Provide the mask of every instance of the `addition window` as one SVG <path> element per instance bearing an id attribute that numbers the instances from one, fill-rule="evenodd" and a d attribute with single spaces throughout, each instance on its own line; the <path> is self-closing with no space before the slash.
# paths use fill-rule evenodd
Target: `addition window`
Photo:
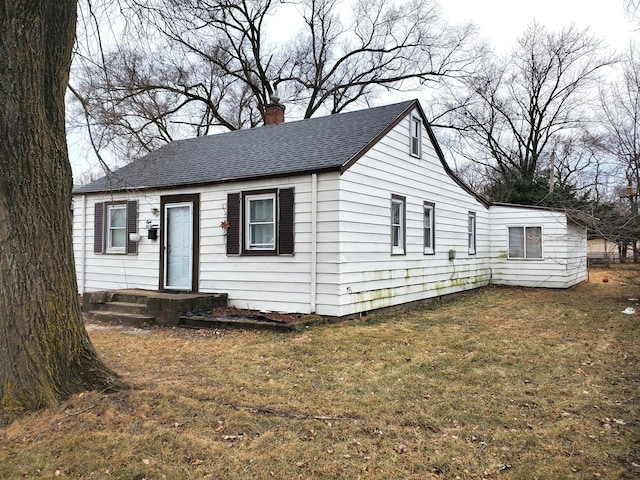
<path id="1" fill-rule="evenodd" d="M 122 202 L 97 202 L 94 206 L 94 253 L 101 254 L 137 254 L 137 242 L 130 239 L 129 234 L 138 233 L 137 201 L 124 201 Z"/>
<path id="2" fill-rule="evenodd" d="M 393 194 L 391 202 L 391 238 L 392 254 L 397 255 L 405 254 L 405 209 L 406 201 L 405 197 L 394 195 Z"/>
<path id="3" fill-rule="evenodd" d="M 435 254 L 435 205 L 432 203 L 424 202 L 424 215 L 423 219 L 424 223 L 423 229 L 424 227 L 424 254 Z"/>
<path id="4" fill-rule="evenodd" d="M 508 259 L 542 259 L 542 227 L 538 226 L 528 227 L 519 226 L 515 227 L 508 227 Z"/>
<path id="5" fill-rule="evenodd" d="M 422 133 L 422 124 L 421 120 L 417 117 L 411 117 L 411 126 L 410 155 L 417 157 L 421 157 L 421 151 L 422 139 L 421 141 Z"/>
<path id="6" fill-rule="evenodd" d="M 468 250 L 469 254 L 476 254 L 476 216 L 475 212 L 469 212 L 468 217 Z"/>
<path id="7" fill-rule="evenodd" d="M 231 193 L 227 195 L 226 246 L 227 255 L 294 255 L 294 189 L 290 188 Z"/>

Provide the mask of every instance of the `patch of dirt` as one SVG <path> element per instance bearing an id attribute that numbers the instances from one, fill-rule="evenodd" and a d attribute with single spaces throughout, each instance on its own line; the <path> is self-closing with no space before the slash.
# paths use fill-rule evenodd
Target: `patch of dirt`
<path id="1" fill-rule="evenodd" d="M 88 332 L 102 330 L 115 330 L 123 334 L 142 335 L 149 334 L 151 330 L 147 329 L 143 329 L 131 326 L 123 325 L 117 325 L 98 323 L 85 320 L 85 327 Z"/>

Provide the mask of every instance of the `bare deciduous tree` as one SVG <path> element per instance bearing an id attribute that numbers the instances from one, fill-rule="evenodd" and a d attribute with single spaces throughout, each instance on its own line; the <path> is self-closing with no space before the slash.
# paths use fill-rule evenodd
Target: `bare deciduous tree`
<path id="1" fill-rule="evenodd" d="M 111 146 L 116 143 L 133 156 L 177 137 L 208 134 L 212 128 L 235 129 L 255 126 L 263 121 L 266 107 L 277 94 L 302 117 L 309 118 L 320 111 L 339 112 L 356 102 L 365 103 L 382 91 L 436 81 L 442 77 L 457 76 L 473 67 L 479 52 L 469 43 L 475 31 L 469 26 L 457 28 L 443 26 L 434 0 L 412 0 L 402 3 L 379 0 L 357 0 L 351 4 L 338 0 L 302 0 L 289 3 L 270 0 L 122 0 L 129 21 L 142 26 L 143 36 L 129 30 L 116 49 L 97 58 L 78 57 L 74 91 L 80 100 L 81 109 L 99 140 Z M 288 37 L 274 30 L 274 19 L 286 9 L 294 24 L 290 29 L 299 33 Z"/>
<path id="2" fill-rule="evenodd" d="M 623 0 L 624 7 L 627 14 L 632 21 L 640 22 L 640 0 Z"/>
<path id="3" fill-rule="evenodd" d="M 549 32 L 539 24 L 532 23 L 518 41 L 517 46 L 507 58 L 488 60 L 481 74 L 464 78 L 461 88 L 452 88 L 444 109 L 449 113 L 437 121 L 438 125 L 451 123 L 461 134 L 465 142 L 459 152 L 485 168 L 490 179 L 497 182 L 516 182 L 521 189 L 532 186 L 552 151 L 554 139 L 580 134 L 580 129 L 590 116 L 589 106 L 593 89 L 604 67 L 612 64 L 612 59 L 606 56 L 603 43 L 585 31 L 569 27 L 557 33 Z"/>
<path id="4" fill-rule="evenodd" d="M 628 219 L 625 223 L 626 241 L 631 244 L 634 251 L 634 259 L 638 261 L 640 254 L 637 243 L 640 238 L 639 198 L 640 184 L 640 57 L 635 47 L 630 47 L 625 59 L 620 78 L 601 93 L 601 121 L 603 132 L 598 138 L 598 143 L 602 151 L 609 155 L 616 160 L 623 173 L 623 177 L 626 181 L 626 186 L 620 196 L 628 201 L 629 209 Z"/>

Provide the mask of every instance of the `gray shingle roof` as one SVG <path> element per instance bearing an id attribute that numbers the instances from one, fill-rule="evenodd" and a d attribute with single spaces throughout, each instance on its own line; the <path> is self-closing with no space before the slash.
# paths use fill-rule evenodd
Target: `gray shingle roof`
<path id="1" fill-rule="evenodd" d="M 251 178 L 263 178 L 342 169 L 355 159 L 412 108 L 418 102 L 414 100 L 386 106 L 274 125 L 260 127 L 177 141 L 168 144 L 90 184 L 77 189 L 74 193 L 85 193 L 134 189 L 152 189 L 225 182 Z"/>

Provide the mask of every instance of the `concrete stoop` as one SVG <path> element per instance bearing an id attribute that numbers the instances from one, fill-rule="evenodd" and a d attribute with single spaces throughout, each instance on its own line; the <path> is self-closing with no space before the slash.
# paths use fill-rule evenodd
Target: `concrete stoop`
<path id="1" fill-rule="evenodd" d="M 83 297 L 83 311 L 88 318 L 102 322 L 143 327 L 152 325 L 169 326 L 174 326 L 178 325 L 180 317 L 191 312 L 208 312 L 217 307 L 225 307 L 227 303 L 227 294 L 187 293 L 167 293 L 133 289 L 125 290 L 103 291 L 85 293 Z"/>

